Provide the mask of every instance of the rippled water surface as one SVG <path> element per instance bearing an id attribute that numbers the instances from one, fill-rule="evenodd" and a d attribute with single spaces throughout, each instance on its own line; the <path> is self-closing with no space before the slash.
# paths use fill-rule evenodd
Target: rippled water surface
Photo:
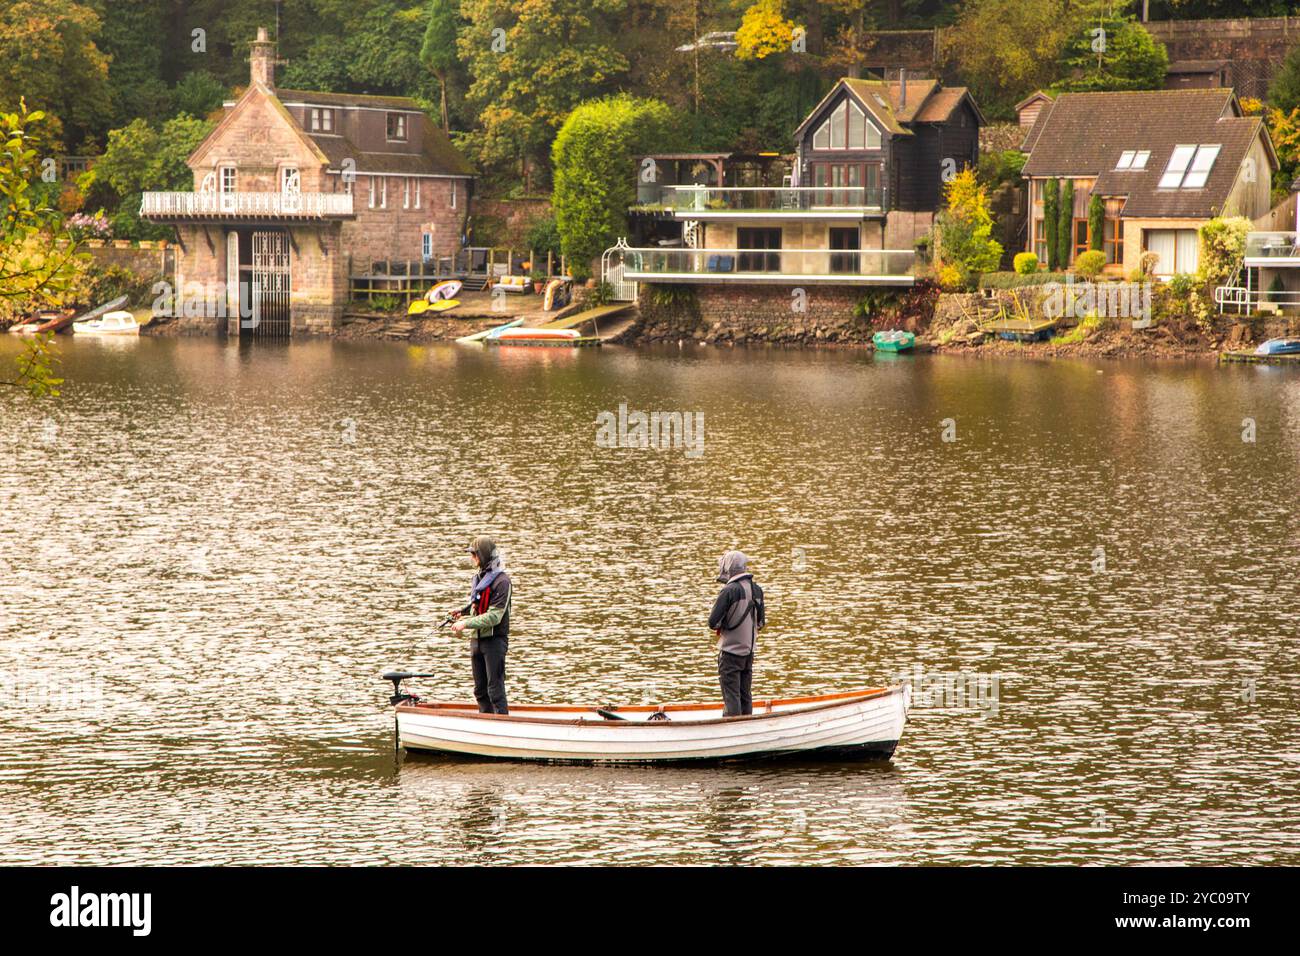
<path id="1" fill-rule="evenodd" d="M 281 347 L 147 339 L 135 342 L 61 340 L 67 386 L 62 399 L 38 404 L 8 388 L 0 401 L 0 863 L 1298 863 L 1300 535 L 1300 372 L 1283 369 L 742 351 L 509 350 L 302 343 Z M 951 675 L 958 693 L 923 693 L 892 763 L 598 769 L 398 757 L 381 672 L 395 665 L 439 674 L 423 686 L 437 697 L 467 698 L 471 681 L 464 643 L 433 627 L 468 585 L 459 548 L 482 528 L 502 539 L 516 585 L 508 684 L 512 701 L 653 702 L 716 697 L 714 656 L 705 623 L 717 554 L 733 545 L 750 553 L 770 600 L 755 673 L 756 693 L 791 694 L 881 683 L 906 672 L 931 689 Z M 623 404 L 634 410 L 704 412 L 705 452 L 596 447 L 596 415 Z M 2 336 L 0 368 L 6 378 L 19 343 Z"/>

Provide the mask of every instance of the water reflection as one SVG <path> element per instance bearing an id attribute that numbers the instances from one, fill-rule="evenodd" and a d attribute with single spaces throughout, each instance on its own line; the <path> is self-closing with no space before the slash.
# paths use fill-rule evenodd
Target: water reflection
<path id="1" fill-rule="evenodd" d="M 665 863 L 1296 862 L 1296 647 L 1300 377 L 1286 370 L 1124 363 L 994 361 L 759 350 L 491 350 L 309 342 L 274 348 L 147 338 L 121 347 L 88 341 L 64 343 L 66 399 L 42 405 L 0 395 L 0 792 L 10 824 L 0 839 L 1 862 L 660 862 Z M 917 669 L 998 677 L 997 709 L 944 705 L 916 711 L 893 764 L 592 769 L 413 759 L 396 755 L 381 670 L 399 666 L 436 674 L 423 689 L 442 698 L 469 694 L 467 650 L 433 626 L 468 583 L 456 546 L 483 526 L 503 529 L 519 605 L 509 666 L 512 700 L 659 703 L 716 695 L 711 638 L 703 626 L 717 553 L 735 544 L 752 554 L 771 603 L 754 678 L 762 693 L 804 693 L 884 680 Z M 705 454 L 595 447 L 595 415 L 619 407 L 705 413 Z M 0 366 L 18 345 L 0 338 Z"/>

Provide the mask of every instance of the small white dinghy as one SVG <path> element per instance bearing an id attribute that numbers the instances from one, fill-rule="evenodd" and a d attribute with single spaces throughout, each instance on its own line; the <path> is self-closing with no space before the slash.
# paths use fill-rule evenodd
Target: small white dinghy
<path id="1" fill-rule="evenodd" d="M 140 326 L 132 313 L 127 311 L 112 311 L 98 318 L 74 322 L 73 327 L 74 333 L 80 335 L 139 335 Z"/>
<path id="2" fill-rule="evenodd" d="M 399 689 L 404 678 L 430 676 L 393 672 L 383 676 L 394 683 L 398 740 L 405 749 L 506 759 L 603 763 L 632 763 L 796 757 L 804 759 L 890 759 L 898 745 L 910 708 L 911 688 L 908 684 L 817 696 L 755 701 L 752 716 L 722 717 L 722 703 L 597 708 L 567 705 L 511 705 L 509 715 L 480 714 L 475 703 L 426 702 Z"/>

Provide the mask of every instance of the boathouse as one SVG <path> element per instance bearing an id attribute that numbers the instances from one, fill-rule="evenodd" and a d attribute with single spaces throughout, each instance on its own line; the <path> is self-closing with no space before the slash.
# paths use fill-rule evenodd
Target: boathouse
<path id="1" fill-rule="evenodd" d="M 148 192 L 142 197 L 142 217 L 175 226 L 180 247 L 174 279 L 180 322 L 196 331 L 275 337 L 327 331 L 338 326 L 349 296 L 349 277 L 379 261 L 428 262 L 455 256 L 461 249 L 474 181 L 470 165 L 413 99 L 284 89 L 275 87 L 276 46 L 261 28 L 251 46 L 249 86 L 187 160 L 194 176 L 193 192 Z"/>

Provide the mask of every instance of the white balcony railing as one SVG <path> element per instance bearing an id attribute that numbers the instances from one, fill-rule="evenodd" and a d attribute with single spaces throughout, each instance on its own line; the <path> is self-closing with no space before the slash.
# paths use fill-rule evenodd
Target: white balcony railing
<path id="1" fill-rule="evenodd" d="M 621 250 L 625 277 L 629 281 L 690 282 L 802 282 L 912 285 L 916 253 L 911 250 L 841 250 L 795 249 L 766 250 L 746 249 L 626 248 Z"/>
<path id="2" fill-rule="evenodd" d="M 353 215 L 353 196 L 345 193 L 294 192 L 147 192 L 143 194 L 140 215 L 146 218 L 171 219 L 175 218 L 228 216 L 274 218 L 311 218 L 344 217 Z"/>

